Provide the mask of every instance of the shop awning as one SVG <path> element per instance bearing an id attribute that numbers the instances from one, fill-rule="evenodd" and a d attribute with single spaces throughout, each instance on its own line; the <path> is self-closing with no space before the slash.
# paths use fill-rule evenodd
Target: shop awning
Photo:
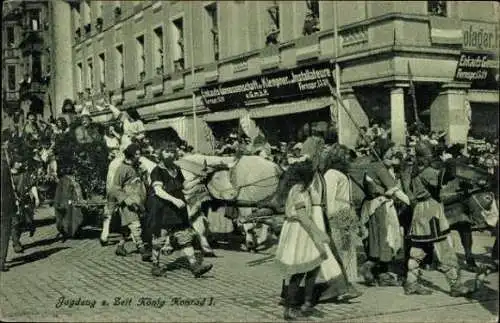
<path id="1" fill-rule="evenodd" d="M 206 122 L 217 122 L 238 119 L 243 116 L 244 116 L 250 112 L 246 109 L 234 109 L 230 110 L 227 110 L 214 112 L 207 114 L 202 117 Z"/>
<path id="2" fill-rule="evenodd" d="M 323 109 L 328 107 L 333 103 L 333 99 L 330 97 L 323 97 L 321 98 L 307 99 L 295 101 L 293 102 L 272 104 L 257 108 L 247 109 L 236 109 L 220 111 L 207 114 L 202 117 L 206 122 L 216 122 L 239 119 L 247 114 L 252 118 L 257 119 L 305 112 Z"/>
<path id="3" fill-rule="evenodd" d="M 146 123 L 145 126 L 146 131 L 151 131 L 163 129 L 170 127 L 174 129 L 181 138 L 185 137 L 186 133 L 185 128 L 185 122 L 186 118 L 184 117 L 179 117 L 175 118 L 163 119 L 151 122 Z"/>
<path id="4" fill-rule="evenodd" d="M 286 103 L 273 104 L 263 107 L 252 109 L 250 111 L 250 117 L 255 119 L 260 118 L 265 118 L 278 116 L 299 113 L 318 110 L 328 107 L 333 104 L 333 99 L 330 97 L 324 97 L 312 99 L 302 100 Z"/>

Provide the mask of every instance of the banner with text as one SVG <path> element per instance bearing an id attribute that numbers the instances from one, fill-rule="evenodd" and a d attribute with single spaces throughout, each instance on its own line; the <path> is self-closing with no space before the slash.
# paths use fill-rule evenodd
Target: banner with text
<path id="1" fill-rule="evenodd" d="M 473 88 L 497 88 L 499 79 L 499 66 L 498 61 L 493 54 L 487 54 L 483 53 L 481 54 L 466 52 L 462 52 L 459 59 L 455 76 L 455 81 L 462 81 L 471 82 Z"/>
<path id="2" fill-rule="evenodd" d="M 242 107 L 254 104 L 257 102 L 267 103 L 276 102 L 297 97 L 303 97 L 320 94 L 329 94 L 328 80 L 334 85 L 333 75 L 334 75 L 333 65 L 328 62 L 285 70 L 228 82 L 200 88 L 200 93 L 205 106 L 214 111 Z"/>

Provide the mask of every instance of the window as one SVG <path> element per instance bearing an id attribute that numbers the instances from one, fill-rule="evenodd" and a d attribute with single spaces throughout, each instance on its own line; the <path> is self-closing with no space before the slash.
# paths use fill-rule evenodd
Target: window
<path id="1" fill-rule="evenodd" d="M 447 15 L 447 8 L 446 1 L 429 1 L 427 2 L 428 6 L 428 12 L 430 15 L 437 16 L 441 16 L 446 17 Z"/>
<path id="2" fill-rule="evenodd" d="M 212 51 L 214 60 L 219 60 L 218 35 L 218 31 L 217 8 L 217 3 L 215 2 L 210 4 L 205 7 L 206 17 L 207 15 L 208 28 L 210 35 L 209 39 L 210 43 L 210 51 Z"/>
<path id="3" fill-rule="evenodd" d="M 184 53 L 183 22 L 183 18 L 179 18 L 174 20 L 172 29 L 173 35 L 172 39 L 173 43 L 173 54 L 174 70 L 177 71 L 183 70 L 185 66 L 184 63 Z"/>
<path id="4" fill-rule="evenodd" d="M 89 1 L 83 1 L 84 8 L 83 9 L 84 21 L 84 25 L 91 24 L 91 18 L 90 5 Z"/>
<path id="5" fill-rule="evenodd" d="M 305 35 L 309 35 L 319 31 L 320 30 L 319 26 L 320 22 L 319 17 L 319 1 L 317 0 L 308 0 L 306 1 L 307 7 L 307 11 L 304 23 L 303 34 Z"/>
<path id="6" fill-rule="evenodd" d="M 38 52 L 34 52 L 32 55 L 32 67 L 31 71 L 32 77 L 35 81 L 41 81 L 42 77 L 42 69 L 41 54 Z"/>
<path id="7" fill-rule="evenodd" d="M 124 68 L 123 64 L 124 60 L 123 55 L 123 45 L 120 45 L 116 47 L 116 59 L 115 61 L 117 65 L 116 67 L 117 75 L 116 80 L 119 82 L 118 85 L 119 88 L 124 88 Z"/>
<path id="8" fill-rule="evenodd" d="M 81 20 L 82 16 L 81 18 L 80 4 L 78 3 L 76 4 L 74 4 L 73 11 L 73 19 L 74 27 L 75 31 L 80 29 L 82 21 Z"/>
<path id="9" fill-rule="evenodd" d="M 15 91 L 16 89 L 16 68 L 14 65 L 10 65 L 7 67 L 8 71 L 8 90 L 11 91 Z"/>
<path id="10" fill-rule="evenodd" d="M 77 86 L 78 92 L 83 92 L 83 67 L 82 63 L 78 63 L 77 65 L 76 76 Z"/>
<path id="11" fill-rule="evenodd" d="M 139 76 L 139 81 L 143 81 L 145 77 L 145 68 L 146 64 L 145 60 L 144 43 L 144 35 L 142 35 L 136 38 L 136 55 L 138 68 Z"/>
<path id="12" fill-rule="evenodd" d="M 28 25 L 31 31 L 39 31 L 40 27 L 40 11 L 38 10 L 29 10 L 28 13 Z"/>
<path id="13" fill-rule="evenodd" d="M 163 73 L 163 31 L 162 27 L 157 27 L 159 28 L 154 29 L 154 62 L 156 70 L 158 75 L 162 75 Z"/>
<path id="14" fill-rule="evenodd" d="M 266 37 L 266 45 L 272 44 L 276 44 L 279 42 L 278 39 L 280 28 L 280 17 L 279 6 L 277 2 L 278 1 L 273 1 L 273 5 L 272 6 L 268 8 L 269 20 L 268 20 L 270 28 L 267 32 Z"/>
<path id="15" fill-rule="evenodd" d="M 14 27 L 10 26 L 6 28 L 7 44 L 10 48 L 14 47 L 15 40 L 15 36 Z"/>
<path id="16" fill-rule="evenodd" d="M 96 10 L 95 11 L 96 17 L 102 17 L 103 7 L 103 1 L 94 1 L 95 6 Z"/>
<path id="17" fill-rule="evenodd" d="M 105 86 L 106 74 L 105 55 L 106 54 L 102 53 L 98 55 L 99 59 L 99 68 L 100 78 L 100 82 L 99 86 L 102 91 L 104 86 Z"/>
<path id="18" fill-rule="evenodd" d="M 94 77 L 93 79 L 94 72 L 93 67 L 93 63 L 91 58 L 90 57 L 87 61 L 87 89 L 93 89 L 94 85 Z"/>

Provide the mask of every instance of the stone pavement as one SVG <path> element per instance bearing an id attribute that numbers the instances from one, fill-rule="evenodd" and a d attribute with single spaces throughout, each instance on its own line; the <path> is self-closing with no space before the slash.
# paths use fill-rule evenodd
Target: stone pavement
<path id="1" fill-rule="evenodd" d="M 86 230 L 85 238 L 63 242 L 57 239 L 50 209 L 41 209 L 36 216 L 41 225 L 33 238 L 23 236 L 23 242 L 28 248 L 23 255 L 9 253 L 10 271 L 0 275 L 0 312 L 2 321 L 69 321 L 99 322 L 116 321 L 139 322 L 191 322 L 195 321 L 212 322 L 261 322 L 282 321 L 282 308 L 277 304 L 281 283 L 280 276 L 270 257 L 272 250 L 257 254 L 231 250 L 216 250 L 219 258 L 206 260 L 215 264 L 213 271 L 200 279 L 194 279 L 188 270 L 181 268 L 169 272 L 166 278 L 153 278 L 150 274 L 151 264 L 142 262 L 138 253 L 125 258 L 114 256 L 114 246 L 101 247 L 97 238 L 100 233 L 96 230 Z M 472 299 L 452 298 L 446 294 L 448 287 L 441 273 L 434 271 L 425 271 L 424 278 L 432 282 L 435 293 L 429 296 L 405 296 L 401 288 L 368 288 L 358 284 L 364 295 L 350 304 L 319 304 L 317 314 L 310 321 L 375 322 L 436 322 L 479 322 L 496 321 L 498 310 L 498 273 L 488 276 L 485 288 Z M 482 234 L 475 236 L 474 251 L 480 262 L 485 256 L 485 248 L 493 245 L 492 237 Z M 464 271 L 464 279 L 470 283 L 474 275 Z M 121 301 L 120 305 L 114 305 L 117 298 Z M 78 299 L 83 305 L 74 304 Z"/>

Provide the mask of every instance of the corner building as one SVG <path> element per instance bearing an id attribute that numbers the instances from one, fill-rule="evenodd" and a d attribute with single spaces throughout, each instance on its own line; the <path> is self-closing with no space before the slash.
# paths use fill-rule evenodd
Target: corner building
<path id="1" fill-rule="evenodd" d="M 464 1 L 456 2 L 434 1 L 207 1 L 92 1 L 70 2 L 54 0 L 56 31 L 60 46 L 70 43 L 70 50 L 59 52 L 60 59 L 56 59 L 56 81 L 72 87 L 71 97 L 81 102 L 105 99 L 141 118 L 153 137 L 162 137 L 168 128 L 174 129 L 178 135 L 203 152 L 210 152 L 213 137 L 224 137 L 230 128 L 258 125 L 271 142 L 300 140 L 314 129 L 335 130 L 341 143 L 353 146 L 359 133 L 338 101 L 332 98 L 328 83 L 339 89 L 344 105 L 359 125 L 368 125 L 369 121 L 388 124 L 396 144 L 405 142 L 405 126 L 414 123 L 416 115 L 433 129 L 447 131 L 447 142 L 465 142 L 468 135 L 498 137 L 498 90 L 499 4 L 492 1 Z M 92 111 L 94 119 L 104 123 L 111 118 L 110 111 Z M 408 92 L 414 88 L 416 100 Z M 61 100 L 57 100 L 56 107 L 61 110 Z"/>

